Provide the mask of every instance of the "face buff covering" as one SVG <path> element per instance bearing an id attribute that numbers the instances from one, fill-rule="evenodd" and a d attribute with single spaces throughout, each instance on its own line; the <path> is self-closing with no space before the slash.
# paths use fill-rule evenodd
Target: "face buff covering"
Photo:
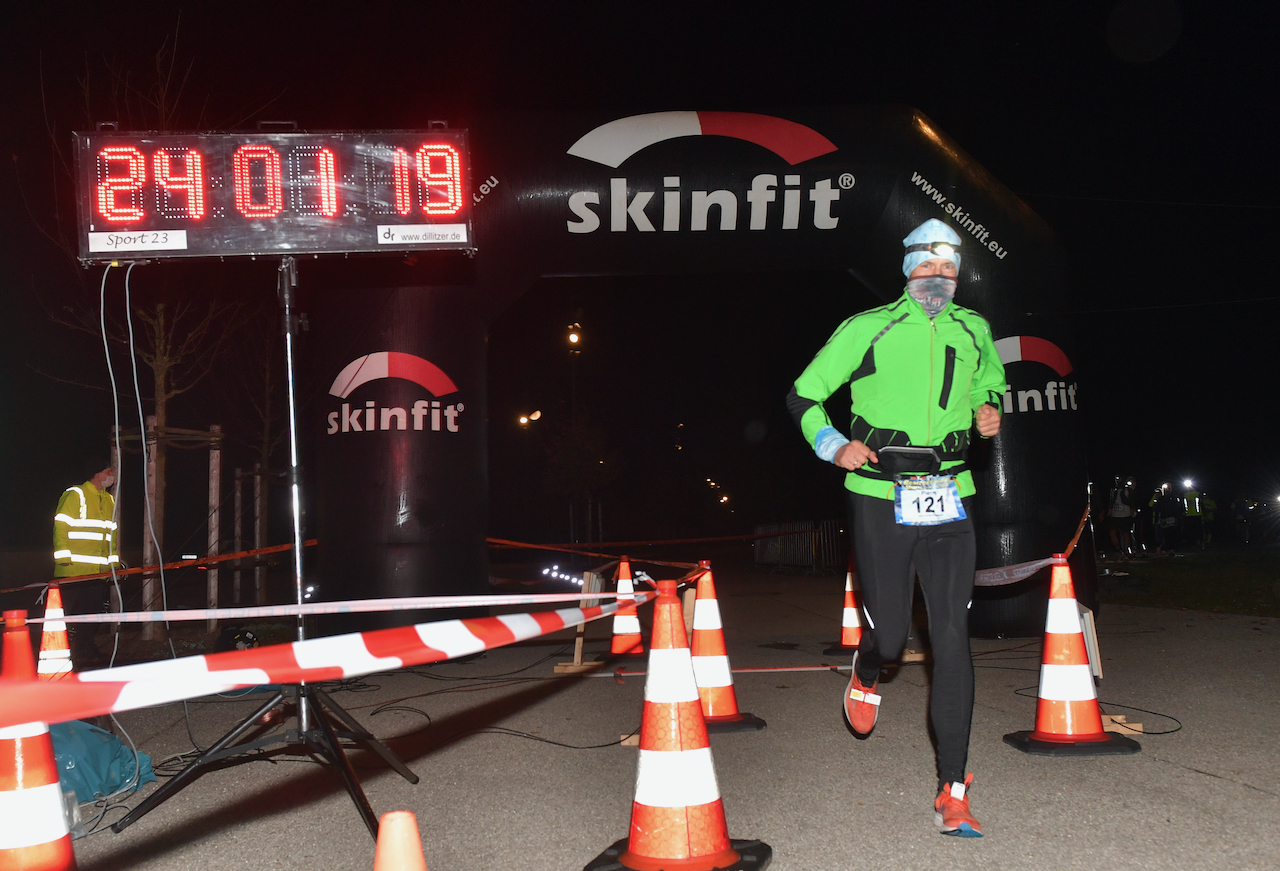
<path id="1" fill-rule="evenodd" d="M 908 280 L 906 289 L 910 296 L 922 306 L 931 319 L 942 311 L 955 295 L 957 284 L 955 279 L 942 276 L 928 276 Z"/>

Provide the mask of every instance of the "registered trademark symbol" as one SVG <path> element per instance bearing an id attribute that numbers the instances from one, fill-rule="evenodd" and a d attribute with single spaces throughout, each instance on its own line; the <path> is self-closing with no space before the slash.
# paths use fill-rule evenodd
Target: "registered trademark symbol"
<path id="1" fill-rule="evenodd" d="M 853 187 L 855 183 L 855 179 L 852 173 L 845 172 L 839 176 L 838 183 L 841 188 L 847 190 Z"/>

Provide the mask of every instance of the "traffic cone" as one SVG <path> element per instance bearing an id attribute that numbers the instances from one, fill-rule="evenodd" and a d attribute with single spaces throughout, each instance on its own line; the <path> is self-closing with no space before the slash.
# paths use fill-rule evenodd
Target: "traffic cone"
<path id="1" fill-rule="evenodd" d="M 659 581 L 647 673 L 636 786 L 629 837 L 618 841 L 585 867 L 584 871 L 626 868 L 635 871 L 739 871 L 766 868 L 772 856 L 771 847 L 758 841 L 733 841 L 728 837 L 723 803 L 720 795 L 674 579 Z"/>
<path id="2" fill-rule="evenodd" d="M 861 603 L 860 591 L 855 591 L 853 582 L 854 576 L 853 563 L 851 555 L 849 567 L 847 572 L 842 617 L 841 637 L 839 642 L 823 651 L 827 656 L 844 654 L 857 649 L 860 643 L 862 632 L 860 617 Z"/>
<path id="3" fill-rule="evenodd" d="M 45 620 L 38 659 L 37 672 L 38 677 L 45 680 L 57 680 L 71 673 L 73 669 L 66 624 L 63 620 L 64 614 L 59 584 L 53 581 L 48 588 L 46 601 Z"/>
<path id="4" fill-rule="evenodd" d="M 641 635 L 641 628 L 634 599 L 627 595 L 634 592 L 632 573 L 628 557 L 624 555 L 620 557 L 617 579 L 617 587 L 619 607 L 613 619 L 613 634 L 610 653 L 614 655 L 640 656 L 644 654 L 644 647 Z"/>
<path id="5" fill-rule="evenodd" d="M 1126 736 L 1104 731 L 1087 654 L 1081 621 L 1069 568 L 1064 555 L 1055 553 L 1056 563 L 1052 570 L 1035 730 L 1005 734 L 1004 742 L 1026 753 L 1055 756 L 1126 754 L 1138 752 L 1141 748 L 1137 742 Z"/>
<path id="6" fill-rule="evenodd" d="M 0 868 L 18 871 L 76 871 L 73 846 L 64 812 L 62 792 L 51 739 L 46 724 L 35 722 L 0 729 Z M 3 644 L 3 668 L 0 676 L 6 679 L 35 680 L 37 675 L 24 611 L 6 611 Z"/>
<path id="7" fill-rule="evenodd" d="M 723 633 L 721 618 L 709 561 L 700 561 L 699 565 L 704 569 L 698 580 L 694 608 L 691 652 L 693 668 L 702 707 L 708 730 L 713 732 L 759 730 L 767 726 L 764 720 L 739 711 Z"/>
<path id="8" fill-rule="evenodd" d="M 407 811 L 392 811 L 380 816 L 373 871 L 427 871 L 421 838 L 414 813 Z"/>

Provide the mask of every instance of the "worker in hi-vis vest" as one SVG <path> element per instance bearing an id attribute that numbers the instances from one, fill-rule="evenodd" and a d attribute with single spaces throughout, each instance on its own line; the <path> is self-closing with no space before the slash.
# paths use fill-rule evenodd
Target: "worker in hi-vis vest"
<path id="1" fill-rule="evenodd" d="M 99 468 L 87 482 L 67 488 L 60 498 L 54 520 L 54 578 L 63 578 L 101 573 L 119 565 L 117 526 L 114 496 L 108 491 L 116 483 L 116 470 L 112 467 L 100 468 L 96 459 L 88 469 Z M 107 586 L 102 580 L 71 584 L 63 589 L 64 610 L 69 614 L 96 612 L 105 610 Z M 100 624 L 72 624 L 69 639 L 73 654 L 80 667 L 99 664 L 96 640 Z"/>
<path id="2" fill-rule="evenodd" d="M 59 502 L 54 520 L 54 576 L 60 578 L 99 573 L 118 563 L 117 523 L 115 519 L 115 501 L 109 490 L 115 484 L 116 474 L 114 467 L 103 468 L 82 484 L 66 488 Z"/>

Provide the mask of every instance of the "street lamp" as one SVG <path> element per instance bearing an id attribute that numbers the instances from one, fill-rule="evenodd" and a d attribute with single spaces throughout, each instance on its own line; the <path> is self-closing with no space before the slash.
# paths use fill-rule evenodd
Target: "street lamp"
<path id="1" fill-rule="evenodd" d="M 526 415 L 521 415 L 519 418 L 519 422 L 521 426 L 527 426 L 530 422 L 534 422 L 539 420 L 541 416 L 541 410 L 536 410 Z"/>
<path id="2" fill-rule="evenodd" d="M 576 355 L 581 352 L 582 332 L 582 328 L 580 324 L 576 322 L 567 326 L 567 340 L 569 344 L 570 353 Z"/>

